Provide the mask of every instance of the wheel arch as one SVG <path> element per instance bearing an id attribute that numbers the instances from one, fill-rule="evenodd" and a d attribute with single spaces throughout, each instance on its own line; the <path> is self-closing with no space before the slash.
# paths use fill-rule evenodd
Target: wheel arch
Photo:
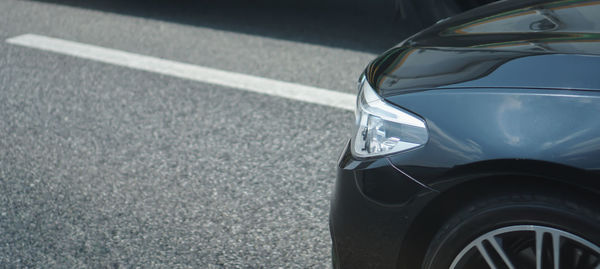
<path id="1" fill-rule="evenodd" d="M 521 192 L 542 193 L 562 196 L 575 197 L 587 203 L 600 203 L 600 180 L 594 175 L 584 170 L 553 163 L 527 160 L 494 160 L 475 163 L 458 167 L 449 172 L 453 180 L 443 180 L 443 182 L 455 182 L 438 184 L 435 188 L 440 192 L 424 204 L 407 230 L 407 237 L 403 240 L 397 262 L 397 268 L 419 268 L 422 262 L 429 243 L 443 223 L 459 210 L 473 201 L 487 196 L 509 191 L 516 186 Z M 466 171 L 477 171 L 467 175 Z M 534 172 L 530 169 L 535 166 Z"/>

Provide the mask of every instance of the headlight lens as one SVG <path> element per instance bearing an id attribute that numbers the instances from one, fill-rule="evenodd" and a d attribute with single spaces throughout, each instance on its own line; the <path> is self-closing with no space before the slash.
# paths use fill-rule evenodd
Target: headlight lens
<path id="1" fill-rule="evenodd" d="M 352 151 L 355 156 L 360 157 L 371 157 L 395 153 L 411 149 L 425 144 L 428 139 L 428 132 L 424 120 L 413 114 L 388 104 L 380 98 L 363 77 L 359 83 L 359 93 L 357 98 L 356 119 L 356 127 L 354 139 L 352 141 Z"/>

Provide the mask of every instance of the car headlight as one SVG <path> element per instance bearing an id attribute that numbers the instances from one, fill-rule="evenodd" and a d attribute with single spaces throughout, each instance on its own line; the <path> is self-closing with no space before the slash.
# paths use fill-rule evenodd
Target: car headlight
<path id="1" fill-rule="evenodd" d="M 425 144 L 428 139 L 428 132 L 426 126 L 425 121 L 413 114 L 388 104 L 380 98 L 363 76 L 359 83 L 359 93 L 357 98 L 356 117 L 355 135 L 353 139 L 351 148 L 354 155 L 358 157 L 370 157 L 390 154 L 408 150 Z"/>

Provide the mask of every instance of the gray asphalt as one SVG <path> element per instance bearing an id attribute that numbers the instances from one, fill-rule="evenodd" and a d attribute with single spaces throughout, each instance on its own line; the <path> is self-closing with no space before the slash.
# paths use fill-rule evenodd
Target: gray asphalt
<path id="1" fill-rule="evenodd" d="M 101 267 L 282 268 L 327 268 L 330 264 L 330 243 L 327 219 L 330 196 L 335 176 L 336 159 L 352 128 L 353 114 L 347 111 L 231 89 L 10 45 L 2 41 L 0 45 L 0 227 L 0 267 L 91 268 Z M 232 23 L 207 26 L 199 25 L 203 17 L 194 22 L 162 19 L 146 14 L 130 14 L 102 8 L 29 1 L 4 1 L 0 2 L 0 40 L 26 33 L 34 33 L 232 71 L 354 93 L 354 81 L 364 66 L 384 44 L 363 46 L 349 39 L 361 33 L 345 27 L 335 27 L 302 37 L 295 26 L 314 19 L 299 16 L 282 29 L 276 29 L 232 30 Z M 336 38 L 326 33 L 347 29 Z M 219 10 L 215 7 L 209 15 L 215 18 Z M 381 43 L 392 41 L 386 36 Z"/>

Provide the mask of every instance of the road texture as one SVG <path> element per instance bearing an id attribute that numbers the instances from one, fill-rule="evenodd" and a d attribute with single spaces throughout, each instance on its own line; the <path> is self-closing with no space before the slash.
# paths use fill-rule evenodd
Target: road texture
<path id="1" fill-rule="evenodd" d="M 156 1 L 149 7 L 134 1 L 124 6 L 108 1 L 91 2 L 86 6 L 74 1 L 43 2 L 1 0 L 0 9 L 0 267 L 82 268 L 177 267 L 204 268 L 327 268 L 330 264 L 330 244 L 327 216 L 337 157 L 352 127 L 353 115 L 349 111 L 232 89 L 8 44 L 4 40 L 28 32 L 235 72 L 351 93 L 355 91 L 355 81 L 365 64 L 379 52 L 406 36 L 385 20 L 369 19 L 359 13 L 346 15 L 324 12 L 237 8 L 213 6 L 204 10 L 196 3 L 193 8 L 175 7 Z M 279 21 L 267 23 L 267 16 Z"/>

